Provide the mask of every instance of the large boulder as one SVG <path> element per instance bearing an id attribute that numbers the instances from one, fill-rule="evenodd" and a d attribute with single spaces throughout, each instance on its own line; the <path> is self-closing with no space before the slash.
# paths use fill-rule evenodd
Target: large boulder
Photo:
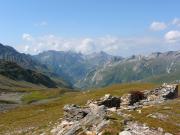
<path id="1" fill-rule="evenodd" d="M 86 116 L 90 111 L 88 108 L 82 108 L 76 105 L 72 104 L 71 105 L 67 104 L 69 105 L 65 105 L 63 109 L 64 109 L 64 118 L 68 121 L 78 121 Z"/>
<path id="2" fill-rule="evenodd" d="M 175 85 L 166 85 L 162 86 L 161 93 L 162 93 L 162 97 L 164 97 L 166 99 L 173 99 L 178 97 L 178 85 L 174 84 Z"/>
<path id="3" fill-rule="evenodd" d="M 89 106 L 84 108 L 73 104 L 71 105 L 65 105 L 64 108 L 65 113 L 64 118 L 58 126 L 54 127 L 51 131 L 52 134 L 55 135 L 74 135 L 78 133 L 80 134 L 83 133 L 92 133 L 97 134 L 101 132 L 101 129 L 105 128 L 108 124 L 109 122 L 106 118 L 107 113 L 106 112 L 106 107 L 102 105 L 100 106 L 99 106 L 96 104 L 91 103 Z"/>
<path id="4" fill-rule="evenodd" d="M 107 94 L 99 100 L 98 99 L 97 104 L 100 105 L 98 106 L 103 105 L 108 108 L 113 108 L 114 107 L 119 108 L 120 106 L 121 101 L 119 97 L 115 97 L 110 95 L 111 94 Z"/>
<path id="5" fill-rule="evenodd" d="M 169 99 L 173 99 L 178 97 L 178 85 L 174 84 L 170 85 L 164 84 L 162 86 L 153 90 L 149 91 L 145 91 L 144 94 L 148 101 L 157 101 Z"/>
<path id="6" fill-rule="evenodd" d="M 144 93 L 139 91 L 133 91 L 128 94 L 123 95 L 121 98 L 121 106 L 131 106 L 140 101 L 141 99 L 142 101 L 145 97 L 144 98 Z"/>

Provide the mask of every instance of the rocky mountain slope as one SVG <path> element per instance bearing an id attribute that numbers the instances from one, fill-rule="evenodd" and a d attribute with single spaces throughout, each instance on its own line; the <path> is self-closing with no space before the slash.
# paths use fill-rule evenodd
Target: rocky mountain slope
<path id="1" fill-rule="evenodd" d="M 151 55 L 145 56 L 133 56 L 129 58 L 126 58 L 122 60 L 109 63 L 107 63 L 103 65 L 88 73 L 86 77 L 82 80 L 81 81 L 79 85 L 84 88 L 89 87 L 100 87 L 109 85 L 115 83 L 120 83 L 136 81 L 147 81 L 152 82 L 155 78 L 160 82 L 164 81 L 165 82 L 177 81 L 180 80 L 180 78 L 177 73 L 180 73 L 180 52 L 178 51 L 169 51 L 171 52 L 159 53 L 152 53 Z M 166 79 L 164 79 L 165 77 L 166 75 Z"/>
<path id="2" fill-rule="evenodd" d="M 39 77 L 39 82 L 41 78 L 43 82 L 44 81 L 46 77 L 47 84 L 44 83 L 45 86 L 51 86 L 53 82 L 54 83 L 53 86 L 54 88 L 55 81 L 57 85 L 61 87 L 71 87 L 71 84 L 63 79 L 63 76 L 57 75 L 50 70 L 47 66 L 36 60 L 33 56 L 22 53 L 20 53 L 13 48 L 9 46 L 7 46 L 0 44 L 0 57 L 2 70 L 4 70 L 7 74 L 7 72 L 11 72 L 11 74 L 13 70 L 9 68 L 13 68 L 14 67 L 11 65 L 16 65 L 14 68 L 15 68 L 18 66 L 19 69 L 26 71 L 35 73 L 36 72 L 40 75 L 41 73 L 41 77 Z M 6 63 L 9 67 L 6 71 L 2 64 L 6 64 L 1 61 L 6 61 L 11 63 Z M 16 73 L 17 81 L 21 75 L 22 76 L 22 74 L 17 74 L 20 72 L 15 73 L 14 71 L 14 75 L 15 75 Z M 28 76 L 24 77 L 24 78 L 22 77 L 21 80 L 29 78 Z M 31 82 L 34 81 L 36 82 L 38 80 L 34 78 L 36 80 L 31 80 L 33 78 L 30 78 Z M 53 80 L 50 79 L 51 77 Z M 28 80 L 23 80 L 26 81 Z M 48 84 L 50 84 L 51 82 L 51 85 Z M 26 73 L 25 75 L 27 75 Z M 12 78 L 12 76 L 10 77 Z M 43 75 L 44 77 L 42 77 Z M 48 82 L 49 79 L 49 83 Z M 37 75 L 36 76 L 37 78 Z"/>
<path id="3" fill-rule="evenodd" d="M 21 67 L 15 63 L 2 60 L 0 60 L 0 74 L 9 78 L 13 80 L 20 81 L 24 81 L 39 85 L 44 85 L 44 86 L 53 88 L 57 87 L 57 84 L 52 80 L 48 77 L 40 73 L 38 73 L 29 69 L 25 69 Z"/>
<path id="4" fill-rule="evenodd" d="M 157 52 L 151 54 L 147 56 L 135 55 L 127 58 L 123 58 L 119 56 L 113 56 L 108 54 L 104 52 L 94 53 L 86 55 L 80 53 L 76 53 L 71 51 L 66 52 L 62 51 L 49 51 L 43 52 L 37 55 L 33 56 L 20 53 L 11 47 L 0 44 L 0 59 L 16 63 L 24 68 L 34 70 L 42 73 L 50 77 L 55 78 L 55 80 L 60 82 L 64 82 L 71 87 L 79 88 L 84 89 L 96 87 L 102 87 L 117 83 L 136 82 L 134 81 L 147 82 L 154 82 L 158 83 L 169 82 L 180 82 L 180 76 L 177 75 L 180 73 L 180 51 L 171 51 L 163 53 Z"/>
<path id="5" fill-rule="evenodd" d="M 121 59 L 121 57 L 117 57 L 109 55 L 108 54 L 104 52 L 94 53 L 88 55 L 84 55 L 80 53 L 70 52 L 72 51 L 67 52 L 59 51 L 46 51 L 34 56 L 37 60 L 46 65 L 54 72 L 59 75 L 62 76 L 74 84 L 74 86 L 77 86 L 78 88 L 78 85 L 76 85 L 78 81 L 83 79 L 86 75 L 88 73 L 95 69 L 101 65 L 102 65 L 109 62 L 116 58 Z"/>
<path id="6" fill-rule="evenodd" d="M 0 59 L 12 62 L 14 62 L 23 67 L 29 69 L 38 70 L 36 69 L 41 69 L 45 70 L 46 68 L 46 66 L 33 59 L 31 56 L 26 54 L 20 53 L 13 48 L 9 46 L 6 46 L 2 44 L 0 44 Z"/>

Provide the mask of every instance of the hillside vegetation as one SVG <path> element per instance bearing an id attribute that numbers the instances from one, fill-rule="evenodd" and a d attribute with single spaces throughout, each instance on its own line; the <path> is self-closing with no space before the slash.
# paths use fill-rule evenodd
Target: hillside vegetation
<path id="1" fill-rule="evenodd" d="M 23 134 L 26 133 L 30 134 L 35 133 L 37 134 L 43 132 L 41 131 L 46 131 L 48 132 L 57 121 L 59 118 L 63 116 L 63 111 L 62 109 L 65 104 L 71 104 L 71 103 L 75 104 L 84 105 L 87 101 L 89 99 L 97 99 L 103 96 L 108 93 L 119 96 L 132 90 L 138 90 L 151 89 L 157 86 L 158 85 L 150 84 L 142 84 L 138 83 L 140 84 L 126 84 L 114 85 L 107 87 L 99 89 L 89 91 L 85 92 L 68 92 L 60 94 L 61 96 L 57 99 L 48 103 L 41 104 L 37 105 L 25 105 L 23 106 L 7 112 L 5 113 L 0 113 L 0 126 L 1 124 L 0 132 L 1 134 L 11 132 L 17 133 L 20 132 Z"/>
<path id="2" fill-rule="evenodd" d="M 38 73 L 34 71 L 27 69 L 25 69 L 21 67 L 15 63 L 6 61 L 0 60 L 0 74 L 14 80 L 20 81 L 24 80 L 23 81 L 29 82 L 34 84 L 43 85 L 47 87 L 57 87 L 55 82 L 53 81 L 48 77 L 40 73 Z"/>

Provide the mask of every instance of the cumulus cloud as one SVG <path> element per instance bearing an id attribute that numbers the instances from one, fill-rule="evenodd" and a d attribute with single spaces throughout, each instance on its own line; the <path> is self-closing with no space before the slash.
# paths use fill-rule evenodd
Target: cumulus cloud
<path id="1" fill-rule="evenodd" d="M 180 31 L 175 30 L 171 30 L 173 31 L 170 31 L 165 34 L 165 38 L 167 42 L 171 43 L 175 43 L 180 41 Z"/>
<path id="2" fill-rule="evenodd" d="M 151 23 L 150 28 L 151 30 L 155 31 L 159 31 L 163 30 L 167 28 L 167 24 L 163 22 L 159 22 L 155 21 Z"/>
<path id="3" fill-rule="evenodd" d="M 33 39 L 33 38 L 30 34 L 26 33 L 25 33 L 23 34 L 22 35 L 22 39 L 28 41 L 34 40 Z"/>
<path id="4" fill-rule="evenodd" d="M 180 49 L 179 42 L 180 44 L 180 32 L 177 27 L 176 28 L 176 30 L 172 30 L 166 33 L 162 33 L 157 37 L 145 37 L 147 36 L 141 37 L 125 37 L 109 36 L 111 35 L 106 36 L 93 38 L 89 37 L 81 38 L 64 38 L 59 36 L 53 35 L 47 35 L 35 37 L 30 34 L 26 33 L 22 34 L 22 38 L 23 40 L 22 44 L 24 44 L 25 45 L 20 45 L 16 48 L 20 51 L 26 53 L 35 54 L 39 53 L 43 51 L 51 50 L 64 51 L 71 51 L 80 52 L 85 54 L 89 54 L 93 52 L 97 52 L 104 51 L 108 53 L 113 55 L 128 56 L 134 54 L 146 54 L 152 52 L 158 51 L 162 51 L 175 50 Z M 170 23 L 165 22 L 155 21 L 150 25 L 150 29 L 154 31 L 168 30 L 174 28 L 173 26 L 178 26 L 179 25 L 180 27 L 180 19 L 176 18 L 175 19 L 170 21 Z M 46 21 L 42 21 L 42 22 L 37 25 L 39 26 L 44 26 L 48 25 Z"/>
<path id="5" fill-rule="evenodd" d="M 172 22 L 173 26 L 174 25 L 180 26 L 180 18 L 174 18 Z"/>
<path id="6" fill-rule="evenodd" d="M 65 38 L 53 35 L 47 35 L 36 37 L 33 36 L 29 34 L 24 34 L 23 33 L 22 38 L 24 42 L 24 45 L 19 45 L 17 49 L 22 52 L 26 53 L 35 54 L 39 53 L 43 51 L 51 50 L 64 51 L 71 51 L 80 52 L 86 54 L 91 54 L 89 53 L 104 51 L 110 54 L 115 55 L 124 56 L 128 56 L 134 54 L 146 54 L 150 52 L 158 51 L 162 51 L 168 47 L 165 43 L 163 38 L 161 39 L 153 37 L 128 37 L 106 36 L 93 38 L 89 37 L 83 38 Z M 33 40 L 28 40 L 30 36 Z"/>

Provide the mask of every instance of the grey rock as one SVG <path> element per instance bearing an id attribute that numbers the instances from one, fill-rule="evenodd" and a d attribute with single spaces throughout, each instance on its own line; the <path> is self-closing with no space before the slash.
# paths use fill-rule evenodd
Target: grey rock
<path id="1" fill-rule="evenodd" d="M 161 120 L 166 120 L 168 117 L 169 116 L 161 113 L 155 112 L 157 113 L 150 114 L 146 116 L 149 117 Z"/>
<path id="2" fill-rule="evenodd" d="M 120 107 L 120 103 L 121 101 L 119 97 L 115 97 L 110 95 L 111 94 L 107 94 L 99 100 L 97 102 L 98 105 L 104 105 L 106 107 L 110 108 L 114 107 L 119 108 Z"/>
<path id="3" fill-rule="evenodd" d="M 128 131 L 123 131 L 118 134 L 120 135 L 133 135 Z"/>
<path id="4" fill-rule="evenodd" d="M 83 118 L 88 114 L 90 110 L 86 108 L 84 109 L 79 107 L 79 106 L 73 104 L 71 105 L 65 105 L 63 109 L 64 109 L 64 118 L 69 121 L 77 121 Z"/>
<path id="5" fill-rule="evenodd" d="M 163 134 L 166 135 L 172 135 L 174 134 L 168 133 Z"/>

